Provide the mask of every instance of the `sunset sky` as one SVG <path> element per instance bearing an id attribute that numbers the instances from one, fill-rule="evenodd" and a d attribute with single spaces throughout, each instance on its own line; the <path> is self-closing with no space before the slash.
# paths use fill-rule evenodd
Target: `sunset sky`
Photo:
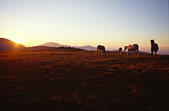
<path id="1" fill-rule="evenodd" d="M 26 46 L 33 46 L 42 44 L 48 42 L 56 42 L 62 44 L 76 46 L 89 45 L 96 46 L 99 44 L 105 45 L 107 49 L 113 49 L 120 47 L 124 47 L 124 45 L 132 44 L 136 43 L 140 45 L 141 50 L 150 51 L 150 39 L 153 39 L 159 44 L 161 53 L 169 53 L 169 6 L 168 0 L 0 0 L 0 36 L 8 39 L 17 41 L 21 43 Z"/>

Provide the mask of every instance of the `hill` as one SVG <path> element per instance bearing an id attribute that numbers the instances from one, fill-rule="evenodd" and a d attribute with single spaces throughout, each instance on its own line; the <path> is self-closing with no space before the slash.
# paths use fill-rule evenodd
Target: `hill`
<path id="1" fill-rule="evenodd" d="M 21 44 L 16 43 L 10 40 L 4 38 L 0 38 L 0 51 L 11 51 L 22 50 L 26 49 L 24 48 L 26 47 Z"/>
<path id="2" fill-rule="evenodd" d="M 55 49 L 55 47 L 42 46 L 34 46 L 32 47 L 27 47 L 26 51 L 31 51 L 44 50 L 48 50 Z"/>
<path id="3" fill-rule="evenodd" d="M 26 51 L 83 51 L 83 49 L 76 48 L 72 47 L 55 47 L 41 46 L 36 46 L 32 47 L 28 47 L 27 46 Z"/>
<path id="4" fill-rule="evenodd" d="M 48 42 L 46 43 L 45 43 L 39 46 L 41 46 L 54 47 L 71 47 L 67 45 L 62 45 L 58 43 L 52 42 Z"/>
<path id="5" fill-rule="evenodd" d="M 91 45 L 81 46 L 77 46 L 63 45 L 58 43 L 52 42 L 49 42 L 45 43 L 39 46 L 55 47 L 58 47 L 56 48 L 61 47 L 72 47 L 80 49 L 89 50 L 96 50 L 96 47 L 90 46 Z"/>
<path id="6" fill-rule="evenodd" d="M 73 46 L 76 48 L 87 50 L 96 50 L 96 47 L 90 46 L 91 45 L 88 45 L 84 46 Z"/>

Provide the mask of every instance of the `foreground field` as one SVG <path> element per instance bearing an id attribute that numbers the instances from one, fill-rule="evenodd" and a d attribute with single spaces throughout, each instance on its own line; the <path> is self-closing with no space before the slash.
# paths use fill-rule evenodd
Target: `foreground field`
<path id="1" fill-rule="evenodd" d="M 45 51 L 23 52 L 1 52 L 0 55 L 0 111 L 11 111 L 15 110 L 22 111 L 74 111 L 78 110 L 81 111 L 109 111 L 107 110 L 116 111 L 151 111 L 157 110 L 162 111 L 169 110 L 169 56 L 157 56 L 153 58 L 149 55 L 140 55 L 135 58 L 125 58 L 125 54 L 120 56 L 116 53 L 108 52 L 106 56 L 95 56 L 93 51 L 59 50 L 54 51 Z"/>

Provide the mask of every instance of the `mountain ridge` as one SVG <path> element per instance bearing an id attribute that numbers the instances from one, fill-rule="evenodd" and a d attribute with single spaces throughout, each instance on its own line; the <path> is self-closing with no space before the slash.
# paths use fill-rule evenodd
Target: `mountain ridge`
<path id="1" fill-rule="evenodd" d="M 96 48 L 90 45 L 80 46 L 76 46 L 64 45 L 54 42 L 49 42 L 45 43 L 41 45 L 38 46 L 42 46 L 53 47 L 70 47 L 82 49 L 87 50 L 96 50 Z"/>

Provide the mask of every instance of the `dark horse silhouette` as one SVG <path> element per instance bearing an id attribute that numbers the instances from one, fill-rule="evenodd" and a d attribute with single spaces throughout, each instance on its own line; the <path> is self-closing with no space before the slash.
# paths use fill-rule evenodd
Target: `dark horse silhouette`
<path id="1" fill-rule="evenodd" d="M 97 46 L 96 55 L 106 55 L 105 48 L 104 46 L 100 45 Z"/>
<path id="2" fill-rule="evenodd" d="M 151 44 L 151 54 L 152 56 L 154 51 L 155 52 L 155 56 L 156 55 L 159 48 L 157 42 L 156 44 L 154 40 L 150 40 Z"/>

